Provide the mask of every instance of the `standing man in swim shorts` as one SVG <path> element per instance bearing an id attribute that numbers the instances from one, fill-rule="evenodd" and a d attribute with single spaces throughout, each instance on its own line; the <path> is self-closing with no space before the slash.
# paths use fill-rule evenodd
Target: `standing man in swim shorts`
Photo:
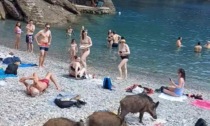
<path id="1" fill-rule="evenodd" d="M 35 25 L 33 24 L 33 20 L 30 20 L 26 26 L 26 39 L 27 47 L 27 51 L 33 53 L 33 42 L 34 38 L 33 37 L 33 33 L 35 30 Z"/>
<path id="2" fill-rule="evenodd" d="M 50 79 L 53 82 L 56 87 L 56 89 L 60 91 L 60 87 L 57 83 L 54 76 L 53 77 L 52 73 L 48 72 L 44 79 L 40 79 L 36 73 L 33 73 L 33 75 L 28 77 L 23 77 L 18 81 L 22 83 L 23 83 L 26 88 L 27 94 L 33 97 L 37 96 L 44 92 L 49 86 Z M 32 80 L 33 82 L 34 83 L 30 84 L 26 82 L 28 80 Z"/>
<path id="3" fill-rule="evenodd" d="M 43 66 L 47 52 L 49 49 L 49 47 L 51 43 L 52 38 L 50 29 L 50 25 L 47 23 L 46 25 L 45 23 L 45 28 L 37 33 L 35 36 L 35 40 L 40 48 L 40 52 L 39 63 L 39 68 L 44 67 L 44 64 Z M 39 40 L 38 42 L 38 38 L 39 36 Z"/>

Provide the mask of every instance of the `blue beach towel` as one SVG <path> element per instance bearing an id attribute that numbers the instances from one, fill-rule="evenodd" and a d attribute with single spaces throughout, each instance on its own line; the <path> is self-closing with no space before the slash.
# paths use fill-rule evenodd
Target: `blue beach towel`
<path id="1" fill-rule="evenodd" d="M 21 63 L 19 67 L 30 67 L 39 66 L 37 64 L 29 63 Z"/>
<path id="2" fill-rule="evenodd" d="M 1 67 L 0 72 L 0 79 L 4 79 L 8 77 L 17 77 L 17 75 L 11 74 L 5 74 L 3 69 Z"/>

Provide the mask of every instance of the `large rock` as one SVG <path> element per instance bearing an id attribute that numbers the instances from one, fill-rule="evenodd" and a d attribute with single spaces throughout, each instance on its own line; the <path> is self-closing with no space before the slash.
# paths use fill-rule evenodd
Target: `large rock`
<path id="1" fill-rule="evenodd" d="M 6 18 L 6 14 L 2 3 L 0 0 L 0 19 L 4 19 L 3 20 Z"/>
<path id="2" fill-rule="evenodd" d="M 75 15 L 66 10 L 61 7 L 57 5 L 53 5 L 43 0 L 18 0 L 16 1 L 18 5 L 21 9 L 25 16 L 25 21 L 27 21 L 31 19 L 37 24 L 43 25 L 46 23 L 55 24 L 57 25 L 66 23 L 69 21 L 74 22 L 75 18 Z"/>
<path id="3" fill-rule="evenodd" d="M 61 6 L 62 7 L 71 12 L 75 14 L 80 14 L 80 13 L 77 9 L 72 3 L 67 0 L 44 0 L 52 4 Z"/>
<path id="4" fill-rule="evenodd" d="M 11 2 L 7 0 L 3 0 L 3 4 L 5 8 L 9 15 L 18 20 L 22 20 L 23 18 L 23 16 L 21 14 Z"/>
<path id="5" fill-rule="evenodd" d="M 115 13 L 116 11 L 115 7 L 112 1 L 113 0 L 104 0 L 104 5 L 103 6 L 111 8 L 110 9 L 110 13 Z"/>

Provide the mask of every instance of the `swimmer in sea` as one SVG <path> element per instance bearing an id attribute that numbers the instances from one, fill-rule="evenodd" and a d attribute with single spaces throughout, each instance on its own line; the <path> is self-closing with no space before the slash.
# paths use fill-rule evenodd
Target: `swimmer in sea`
<path id="1" fill-rule="evenodd" d="M 182 37 L 178 37 L 177 42 L 176 40 L 176 45 L 177 47 L 181 47 L 182 45 Z"/>

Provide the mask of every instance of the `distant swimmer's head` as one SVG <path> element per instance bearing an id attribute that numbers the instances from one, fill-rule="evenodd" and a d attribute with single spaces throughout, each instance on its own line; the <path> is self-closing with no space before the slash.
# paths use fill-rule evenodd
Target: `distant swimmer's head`
<path id="1" fill-rule="evenodd" d="M 125 37 L 121 36 L 121 39 L 125 39 Z"/>
<path id="2" fill-rule="evenodd" d="M 121 39 L 120 42 L 122 44 L 126 43 L 126 40 L 125 39 Z"/>
<path id="3" fill-rule="evenodd" d="M 33 24 L 33 20 L 29 20 L 28 24 L 32 25 Z"/>
<path id="4" fill-rule="evenodd" d="M 198 41 L 197 45 L 201 45 L 200 41 L 199 43 Z"/>
<path id="5" fill-rule="evenodd" d="M 114 31 L 111 33 L 116 34 L 116 32 Z"/>
<path id="6" fill-rule="evenodd" d="M 71 44 L 73 44 L 77 42 L 75 41 L 77 40 L 73 39 L 71 40 Z"/>
<path id="7" fill-rule="evenodd" d="M 50 25 L 51 24 L 47 23 L 45 25 L 45 30 L 49 30 L 50 29 Z"/>
<path id="8" fill-rule="evenodd" d="M 21 27 L 21 23 L 19 22 L 17 22 L 15 26 L 19 27 L 20 29 Z"/>
<path id="9" fill-rule="evenodd" d="M 182 37 L 178 37 L 178 40 L 182 40 Z"/>

